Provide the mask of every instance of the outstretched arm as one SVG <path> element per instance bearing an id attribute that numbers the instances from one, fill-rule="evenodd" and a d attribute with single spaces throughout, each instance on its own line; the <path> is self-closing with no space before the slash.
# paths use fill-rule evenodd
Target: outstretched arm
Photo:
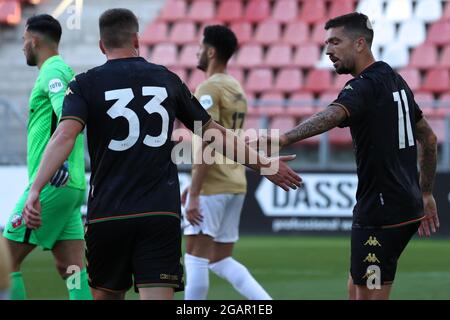
<path id="1" fill-rule="evenodd" d="M 280 147 L 284 147 L 305 139 L 322 133 L 328 131 L 342 123 L 348 116 L 346 111 L 343 107 L 338 105 L 332 104 L 324 110 L 317 113 L 312 116 L 304 121 L 294 128 L 286 133 L 280 136 Z"/>
<path id="2" fill-rule="evenodd" d="M 426 214 L 426 218 L 422 220 L 419 230 L 419 236 L 429 236 L 433 233 L 436 232 L 439 227 L 439 220 L 435 201 L 432 194 L 436 170 L 437 156 L 437 138 L 427 122 L 423 117 L 416 125 L 416 132 L 418 144 L 418 152 L 420 172 L 420 186 L 422 191 L 424 207 L 424 213 Z"/>

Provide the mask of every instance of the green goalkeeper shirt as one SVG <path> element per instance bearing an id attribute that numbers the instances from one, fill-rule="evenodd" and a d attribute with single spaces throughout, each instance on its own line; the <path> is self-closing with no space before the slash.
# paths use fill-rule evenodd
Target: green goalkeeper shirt
<path id="1" fill-rule="evenodd" d="M 43 154 L 52 134 L 55 130 L 61 116 L 63 102 L 68 84 L 74 76 L 73 70 L 58 55 L 48 58 L 41 67 L 39 74 L 31 94 L 29 102 L 29 118 L 27 130 L 27 160 L 29 183 L 33 182 L 37 173 Z M 73 150 L 70 155 L 68 161 L 70 178 L 67 186 L 83 190 L 86 188 L 85 178 L 84 147 L 83 136 L 81 133 L 76 140 Z"/>

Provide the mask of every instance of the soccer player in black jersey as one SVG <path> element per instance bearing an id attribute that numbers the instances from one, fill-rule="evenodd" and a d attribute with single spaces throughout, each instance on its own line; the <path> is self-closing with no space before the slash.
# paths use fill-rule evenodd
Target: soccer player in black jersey
<path id="1" fill-rule="evenodd" d="M 357 202 L 353 214 L 353 223 L 351 239 L 351 266 L 349 284 L 349 299 L 388 299 L 399 257 L 413 235 L 419 230 L 419 234 L 428 236 L 438 228 L 439 224 L 435 201 L 432 194 L 436 165 L 436 137 L 423 116 L 407 83 L 387 64 L 381 61 L 375 61 L 371 52 L 371 45 L 374 34 L 368 17 L 359 13 L 352 13 L 329 20 L 324 27 L 327 31 L 326 52 L 338 74 L 351 74 L 354 78 L 347 82 L 335 101 L 324 110 L 314 115 L 280 137 L 280 146 L 282 147 L 327 131 L 335 127 L 349 127 L 352 135 L 358 175 Z M 417 153 L 419 149 L 420 179 L 417 170 Z"/>
<path id="2" fill-rule="evenodd" d="M 300 186 L 302 180 L 282 161 L 294 159 L 290 156 L 270 159 L 259 156 L 255 150 L 248 148 L 245 142 L 215 123 L 183 83 L 179 77 L 162 66 L 149 63 L 139 56 L 138 23 L 136 16 L 127 9 L 110 9 L 100 16 L 100 48 L 109 60 L 103 65 L 76 76 L 69 86 L 64 103 L 61 121 L 46 150 L 35 182 L 31 188 L 24 212 L 24 218 L 29 228 L 38 228 L 41 222 L 39 196 L 41 190 L 67 157 L 77 136 L 86 125 L 92 172 L 88 208 L 86 238 L 89 281 L 95 299 L 123 299 L 127 290 L 134 284 L 142 299 L 172 299 L 175 291 L 183 290 L 183 272 L 181 261 L 180 192 L 176 165 L 170 157 L 174 143 L 170 140 L 176 117 L 188 128 L 200 135 L 193 122 L 199 122 L 203 131 L 214 129 L 219 132 L 224 143 L 219 144 L 218 140 L 205 141 L 214 147 L 236 146 L 233 159 L 262 172 L 269 165 L 279 169 L 266 177 L 286 190 Z M 255 160 L 256 164 L 248 163 Z"/>

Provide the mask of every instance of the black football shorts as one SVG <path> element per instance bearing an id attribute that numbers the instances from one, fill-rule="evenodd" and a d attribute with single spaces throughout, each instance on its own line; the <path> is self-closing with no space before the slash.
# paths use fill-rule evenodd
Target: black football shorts
<path id="1" fill-rule="evenodd" d="M 377 283 L 381 285 L 386 285 L 390 284 L 394 281 L 396 272 L 398 259 L 412 237 L 418 230 L 420 222 L 413 223 L 393 228 L 369 228 L 353 227 L 351 237 L 351 266 L 350 273 L 353 279 L 354 285 L 368 285 L 369 281 L 373 285 Z"/>
<path id="2" fill-rule="evenodd" d="M 152 287 L 172 287 L 176 291 L 182 291 L 184 287 L 181 246 L 181 233 L 180 220 L 175 216 L 154 216 L 106 221 L 88 225 L 85 236 L 86 244 L 87 269 L 89 277 L 89 285 L 93 288 L 101 290 L 117 292 L 128 291 L 134 283 L 136 293 L 139 288 Z"/>

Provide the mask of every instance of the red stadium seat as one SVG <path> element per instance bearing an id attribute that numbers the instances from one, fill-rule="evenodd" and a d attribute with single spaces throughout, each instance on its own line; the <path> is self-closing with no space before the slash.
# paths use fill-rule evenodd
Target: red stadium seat
<path id="1" fill-rule="evenodd" d="M 306 83 L 305 89 L 315 93 L 326 91 L 331 89 L 332 87 L 331 81 L 332 79 L 331 72 L 327 70 L 313 69 L 315 70 L 311 70 L 307 78 Z"/>
<path id="2" fill-rule="evenodd" d="M 414 91 L 419 89 L 421 85 L 421 81 L 420 72 L 416 69 L 411 68 L 407 68 L 399 71 L 399 73 L 407 83 L 410 88 L 410 89 Z"/>
<path id="3" fill-rule="evenodd" d="M 187 82 L 188 77 L 187 76 L 187 71 L 186 69 L 182 67 L 174 66 L 175 67 L 171 67 L 170 70 L 171 71 L 178 75 L 178 76 L 183 82 Z"/>
<path id="4" fill-rule="evenodd" d="M 272 17 L 275 20 L 280 22 L 287 23 L 295 20 L 298 14 L 298 5 L 297 0 L 280 0 L 275 2 L 275 5 L 273 10 Z"/>
<path id="5" fill-rule="evenodd" d="M 449 70 L 443 69 L 435 69 L 428 71 L 428 72 L 426 76 L 422 89 L 425 90 L 437 93 L 441 93 L 449 90 L 450 84 L 450 79 Z"/>
<path id="6" fill-rule="evenodd" d="M 302 21 L 294 21 L 296 22 L 289 23 L 287 26 L 283 35 L 282 41 L 287 44 L 296 45 L 304 43 L 308 41 L 309 39 L 309 34 L 308 25 Z"/>
<path id="7" fill-rule="evenodd" d="M 254 40 L 258 43 L 265 45 L 268 45 L 276 42 L 280 39 L 281 35 L 281 27 L 279 23 L 275 21 L 269 21 L 271 20 L 260 23 L 259 25 L 258 25 L 256 30 Z"/>
<path id="8" fill-rule="evenodd" d="M 261 127 L 261 117 L 257 115 L 247 114 L 244 121 L 244 128 L 245 130 L 254 129 L 260 129 Z"/>
<path id="9" fill-rule="evenodd" d="M 326 39 L 326 30 L 324 29 L 325 23 L 325 22 L 321 21 L 323 22 L 319 22 L 314 25 L 313 30 L 311 36 L 311 41 L 318 44 L 324 44 L 324 43 Z"/>
<path id="10" fill-rule="evenodd" d="M 0 4 L 0 24 L 14 25 L 18 25 L 20 23 L 22 14 L 21 10 L 21 6 L 19 2 L 17 1 L 1 1 Z"/>
<path id="11" fill-rule="evenodd" d="M 433 94 L 432 94 L 428 92 L 419 92 L 414 94 L 414 99 L 426 116 L 434 116 L 436 112 L 436 111 L 433 105 L 434 101 L 434 99 Z"/>
<path id="12" fill-rule="evenodd" d="M 450 92 L 442 95 L 439 100 L 439 107 L 436 111 L 437 115 L 441 117 L 450 117 Z"/>
<path id="13" fill-rule="evenodd" d="M 244 44 L 252 39 L 253 35 L 252 29 L 252 25 L 248 22 L 236 22 L 232 24 L 231 24 L 230 28 L 235 34 L 240 44 Z"/>
<path id="14" fill-rule="evenodd" d="M 278 74 L 275 81 L 275 90 L 282 92 L 294 92 L 299 90 L 302 86 L 303 81 L 303 77 L 302 73 L 299 69 L 295 68 L 288 68 L 284 69 L 281 69 Z"/>
<path id="15" fill-rule="evenodd" d="M 168 0 L 162 10 L 160 16 L 159 14 L 159 19 L 165 21 L 177 21 L 185 18 L 186 16 L 186 12 L 187 8 L 186 3 L 184 0 Z"/>
<path id="16" fill-rule="evenodd" d="M 276 129 L 280 130 L 280 134 L 284 133 L 295 127 L 297 123 L 293 117 L 284 115 L 280 115 L 273 118 L 269 125 L 269 129 L 273 130 Z"/>
<path id="17" fill-rule="evenodd" d="M 310 93 L 298 93 L 293 93 L 288 101 L 287 108 L 287 113 L 292 116 L 296 118 L 304 118 L 313 115 L 316 109 L 314 105 L 314 96 Z"/>
<path id="18" fill-rule="evenodd" d="M 445 68 L 450 68 L 450 44 L 449 44 L 445 47 L 444 47 L 439 63 L 439 65 Z"/>
<path id="19" fill-rule="evenodd" d="M 242 69 L 238 68 L 229 68 L 227 71 L 229 75 L 233 77 L 242 85 L 243 85 L 244 78 L 244 74 Z"/>
<path id="20" fill-rule="evenodd" d="M 429 69 L 437 64 L 437 51 L 436 47 L 432 44 L 423 44 L 423 45 L 416 47 L 413 52 L 411 56 L 410 62 L 410 66 L 421 69 Z"/>
<path id="21" fill-rule="evenodd" d="M 333 0 L 331 3 L 331 7 L 328 16 L 330 19 L 335 17 L 354 12 L 355 10 L 354 1 L 352 0 Z"/>
<path id="22" fill-rule="evenodd" d="M 431 25 L 428 34 L 427 42 L 439 45 L 445 45 L 450 43 L 450 20 L 444 21 L 441 20 Z"/>
<path id="23" fill-rule="evenodd" d="M 439 144 L 446 142 L 448 139 L 448 137 L 446 137 L 446 120 L 442 118 L 443 119 L 439 119 L 431 118 L 432 119 L 427 119 L 427 121 L 435 134 L 436 134 L 437 138 Z"/>
<path id="24" fill-rule="evenodd" d="M 443 14 L 441 18 L 444 20 L 450 21 L 450 2 L 448 2 L 445 7 Z"/>
<path id="25" fill-rule="evenodd" d="M 214 2 L 207 0 L 197 0 L 192 3 L 191 8 L 188 15 L 188 18 L 193 21 L 199 22 L 211 20 L 214 18 L 215 14 Z"/>
<path id="26" fill-rule="evenodd" d="M 284 103 L 284 95 L 278 92 L 269 92 L 267 93 L 263 93 L 260 98 L 260 102 L 259 109 L 260 115 L 272 116 L 281 115 L 285 112 Z"/>
<path id="27" fill-rule="evenodd" d="M 298 46 L 295 53 L 294 60 L 293 62 L 296 67 L 306 68 L 310 68 L 314 67 L 319 60 L 320 58 L 320 53 L 319 46 L 315 44 L 311 43 L 307 44 L 302 44 Z"/>
<path id="28" fill-rule="evenodd" d="M 321 110 L 325 109 L 327 107 L 335 100 L 336 100 L 339 93 L 340 92 L 332 91 L 328 91 L 321 94 L 318 100 L 318 108 Z"/>
<path id="29" fill-rule="evenodd" d="M 247 44 L 242 47 L 239 51 L 237 58 L 236 65 L 242 67 L 247 68 L 256 67 L 262 65 L 263 59 L 263 50 L 261 46 L 256 44 Z"/>
<path id="30" fill-rule="evenodd" d="M 290 45 L 282 44 L 278 45 L 274 45 L 270 47 L 267 53 L 264 63 L 266 66 L 273 67 L 283 67 L 288 66 L 292 64 L 292 50 Z"/>
<path id="31" fill-rule="evenodd" d="M 272 89 L 273 85 L 273 75 L 271 69 L 263 68 L 265 69 L 252 69 L 249 74 L 247 80 L 245 88 L 251 92 L 261 92 L 266 91 Z"/>
<path id="32" fill-rule="evenodd" d="M 246 8 L 244 18 L 246 21 L 253 22 L 260 22 L 266 20 L 270 15 L 270 5 L 268 0 L 250 0 Z"/>
<path id="33" fill-rule="evenodd" d="M 241 1 L 239 0 L 230 0 L 226 1 L 221 1 L 220 0 L 216 18 L 224 22 L 231 22 L 238 21 L 242 18 L 243 12 L 243 6 Z"/>
<path id="34" fill-rule="evenodd" d="M 191 74 L 189 78 L 189 81 L 188 86 L 194 93 L 197 88 L 199 84 L 206 80 L 206 76 L 204 72 L 198 69 L 194 69 Z"/>
<path id="35" fill-rule="evenodd" d="M 199 45 L 195 44 L 190 44 L 192 45 L 185 45 L 182 49 L 180 53 L 178 64 L 179 66 L 192 68 L 197 66 L 198 61 L 197 56 L 197 54 L 199 50 Z"/>
<path id="36" fill-rule="evenodd" d="M 177 60 L 177 49 L 175 45 L 170 43 L 167 43 L 163 44 L 159 44 L 155 46 L 154 46 L 150 61 L 153 63 L 160 64 L 166 66 L 171 66 L 176 64 Z"/>
<path id="37" fill-rule="evenodd" d="M 166 42 L 168 39 L 168 27 L 166 22 L 160 22 L 154 22 L 148 25 L 146 29 L 140 39 L 142 43 L 146 44 L 151 45 L 163 42 Z"/>
<path id="38" fill-rule="evenodd" d="M 335 77 L 334 84 L 334 91 L 335 89 L 338 93 L 339 92 L 343 89 L 347 82 L 353 78 L 351 75 L 338 75 L 338 73 Z"/>
<path id="39" fill-rule="evenodd" d="M 314 23 L 325 20 L 326 18 L 326 13 L 325 15 L 326 10 L 325 1 L 323 0 L 316 0 L 312 1 L 304 1 L 302 2 L 303 4 L 300 15 L 299 20 L 303 21 L 307 23 Z"/>
<path id="40" fill-rule="evenodd" d="M 329 141 L 330 143 L 339 147 L 346 147 L 351 145 L 352 143 L 352 139 L 351 134 L 349 128 L 340 128 L 336 127 L 329 131 L 329 137 L 328 135 Z"/>
<path id="41" fill-rule="evenodd" d="M 198 41 L 197 37 L 196 36 L 196 31 L 195 24 L 192 22 L 178 22 L 173 25 L 171 32 L 170 31 L 169 41 L 176 44 L 180 44 L 197 43 Z"/>

